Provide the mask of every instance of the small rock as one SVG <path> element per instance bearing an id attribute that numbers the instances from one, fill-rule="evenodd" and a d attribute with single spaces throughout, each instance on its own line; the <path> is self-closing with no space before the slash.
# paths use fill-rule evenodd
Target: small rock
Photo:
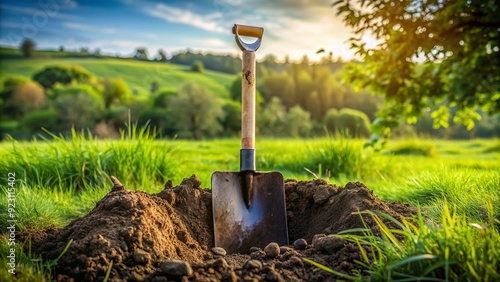
<path id="1" fill-rule="evenodd" d="M 138 250 L 135 253 L 134 251 L 133 258 L 134 262 L 139 265 L 145 265 L 149 264 L 151 260 L 151 256 L 150 254 L 145 252 L 146 251 Z"/>
<path id="2" fill-rule="evenodd" d="M 289 251 L 293 249 L 287 246 L 281 246 L 280 249 L 280 254 L 284 254 Z"/>
<path id="3" fill-rule="evenodd" d="M 271 271 L 267 273 L 265 281 L 269 281 L 278 282 L 284 281 L 283 278 L 278 272 L 274 271 Z"/>
<path id="4" fill-rule="evenodd" d="M 280 253 L 280 248 L 278 244 L 274 242 L 270 243 L 264 248 L 264 251 L 266 255 L 266 257 L 272 258 L 276 258 Z"/>
<path id="5" fill-rule="evenodd" d="M 304 239 L 298 239 L 294 241 L 293 246 L 295 250 L 303 250 L 305 249 L 307 245 L 307 241 Z"/>
<path id="6" fill-rule="evenodd" d="M 184 261 L 176 260 L 168 260 L 162 263 L 161 263 L 159 268 L 161 273 L 167 276 L 179 277 L 184 276 L 188 276 L 193 274 L 193 271 L 190 264 Z"/>
<path id="7" fill-rule="evenodd" d="M 225 249 L 220 247 L 215 247 L 211 249 L 214 254 L 217 255 L 222 256 L 226 256 L 227 253 Z"/>
<path id="8" fill-rule="evenodd" d="M 289 259 L 290 263 L 291 263 L 295 265 L 301 266 L 301 267 L 303 266 L 303 262 L 302 261 L 299 257 L 295 256 L 290 257 L 290 261 Z"/>
<path id="9" fill-rule="evenodd" d="M 214 269 L 218 269 L 225 270 L 228 268 L 228 264 L 226 260 L 223 258 L 219 258 L 215 260 L 211 265 Z"/>
<path id="10" fill-rule="evenodd" d="M 250 257 L 253 259 L 259 259 L 265 257 L 266 253 L 263 251 L 259 249 L 260 250 L 255 251 L 251 253 L 250 252 Z"/>
<path id="11" fill-rule="evenodd" d="M 316 249 L 325 254 L 333 254 L 338 251 L 343 247 L 346 242 L 346 241 L 338 237 L 334 236 L 327 236 L 318 239 L 315 245 Z"/>
<path id="12" fill-rule="evenodd" d="M 250 260 L 249 260 L 245 263 L 244 268 L 248 270 L 256 269 L 257 270 L 261 270 L 263 266 L 261 261 L 253 259 L 252 259 Z"/>
<path id="13" fill-rule="evenodd" d="M 259 251 L 262 249 L 258 247 L 253 246 L 255 247 L 251 247 L 249 251 L 250 253 L 254 252 Z"/>
<path id="14" fill-rule="evenodd" d="M 313 236 L 312 243 L 314 245 L 316 245 L 317 241 L 321 238 L 326 237 L 326 235 L 324 234 L 317 234 Z"/>
<path id="15" fill-rule="evenodd" d="M 238 278 L 236 274 L 233 270 L 226 271 L 228 272 L 223 273 L 222 277 L 222 281 L 233 282 L 237 282 L 238 280 Z"/>

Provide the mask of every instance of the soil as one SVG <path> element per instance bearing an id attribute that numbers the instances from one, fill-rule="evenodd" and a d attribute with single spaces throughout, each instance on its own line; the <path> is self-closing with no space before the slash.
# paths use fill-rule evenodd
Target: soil
<path id="1" fill-rule="evenodd" d="M 213 229 L 211 192 L 207 189 L 201 189 L 201 181 L 194 175 L 174 187 L 171 181 L 167 182 L 163 190 L 157 194 L 126 190 L 116 178 L 112 178 L 114 187 L 95 207 L 90 213 L 73 221 L 62 229 L 49 228 L 43 232 L 26 232 L 23 237 L 31 237 L 34 252 L 47 260 L 56 259 L 72 239 L 67 252 L 60 258 L 54 270 L 56 279 L 62 281 L 103 281 L 109 268 L 109 281 L 335 281 L 336 277 L 305 262 L 302 258 L 308 258 L 343 273 L 350 274 L 363 269 L 354 261 L 362 258 L 356 245 L 334 236 L 326 236 L 346 229 L 363 227 L 358 211 L 381 211 L 397 218 L 414 216 L 417 210 L 411 206 L 382 201 L 375 196 L 372 191 L 359 182 L 351 182 L 342 187 L 329 184 L 323 180 L 302 181 L 290 180 L 285 181 L 285 190 L 290 246 L 279 246 L 271 244 L 263 250 L 255 247 L 242 254 L 226 254 L 223 249 L 213 249 Z M 378 229 L 369 217 L 364 216 L 366 222 L 376 234 Z"/>

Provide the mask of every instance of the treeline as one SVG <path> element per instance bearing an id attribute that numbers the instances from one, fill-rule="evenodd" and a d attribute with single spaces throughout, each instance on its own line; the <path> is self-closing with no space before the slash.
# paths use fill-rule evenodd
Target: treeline
<path id="1" fill-rule="evenodd" d="M 241 119 L 241 76 L 236 74 L 228 90 L 230 98 L 220 98 L 199 85 L 188 83 L 174 91 L 158 82 L 151 86 L 150 93 L 134 95 L 125 81 L 120 78 L 100 78 L 80 67 L 51 66 L 34 73 L 31 78 L 9 77 L 5 79 L 0 92 L 0 134 L 4 137 L 8 134 L 18 138 L 27 138 L 40 133 L 42 128 L 54 133 L 65 133 L 72 129 L 89 129 L 94 136 L 105 138 L 119 137 L 119 132 L 129 120 L 156 128 L 160 136 L 198 139 L 216 137 L 231 137 L 239 135 Z M 341 131 L 357 137 L 369 137 L 371 124 L 382 104 L 381 98 L 366 91 L 356 91 L 349 85 L 342 83 L 342 71 L 333 72 L 328 64 L 311 64 L 304 63 L 289 63 L 281 70 L 268 69 L 259 63 L 257 91 L 257 133 L 262 136 L 291 137 L 304 137 L 322 135 L 325 130 L 332 132 Z M 401 127 L 396 133 L 406 137 L 419 134 L 447 138 L 498 137 L 500 122 L 499 116 L 483 118 L 472 131 L 456 125 L 446 129 L 435 130 L 428 114 L 424 114 L 415 125 Z M 200 68 L 192 68 L 192 72 L 201 72 Z"/>

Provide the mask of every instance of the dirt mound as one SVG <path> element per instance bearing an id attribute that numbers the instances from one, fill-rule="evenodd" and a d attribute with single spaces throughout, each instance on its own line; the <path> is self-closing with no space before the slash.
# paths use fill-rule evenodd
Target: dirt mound
<path id="1" fill-rule="evenodd" d="M 264 250 L 254 247 L 246 254 L 236 254 L 226 255 L 224 250 L 213 248 L 213 230 L 211 196 L 210 190 L 200 189 L 201 182 L 193 175 L 174 188 L 170 180 L 159 194 L 128 191 L 113 177 L 114 187 L 96 206 L 89 214 L 73 221 L 67 226 L 59 230 L 50 230 L 47 235 L 34 237 L 34 251 L 45 259 L 54 259 L 62 253 L 69 241 L 73 240 L 68 250 L 59 261 L 55 270 L 59 280 L 102 281 L 110 267 L 110 281 L 186 281 L 253 281 L 257 280 L 276 281 L 302 280 L 313 281 L 333 280 L 334 277 L 304 262 L 301 258 L 306 257 L 348 274 L 359 267 L 353 261 L 361 258 L 356 246 L 334 236 L 325 236 L 348 228 L 362 227 L 360 217 L 351 213 L 361 210 L 379 210 L 396 217 L 414 215 L 416 210 L 408 206 L 381 201 L 361 183 L 348 183 L 344 188 L 326 184 L 324 180 L 302 181 L 287 180 L 285 186 L 290 242 L 294 245 L 286 246 L 269 245 Z"/>

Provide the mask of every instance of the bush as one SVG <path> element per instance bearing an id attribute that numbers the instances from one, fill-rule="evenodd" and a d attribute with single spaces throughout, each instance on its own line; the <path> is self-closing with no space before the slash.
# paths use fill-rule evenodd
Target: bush
<path id="1" fill-rule="evenodd" d="M 42 107 L 45 103 L 46 98 L 44 90 L 40 84 L 33 82 L 27 82 L 20 85 L 15 89 L 13 94 L 10 99 L 6 100 L 6 108 L 8 108 L 14 113 L 16 113 L 22 116 L 31 111 L 38 108 Z"/>
<path id="2" fill-rule="evenodd" d="M 352 137 L 369 137 L 370 133 L 370 122 L 368 116 L 364 113 L 354 109 L 344 108 L 339 111 L 331 109 L 327 112 L 323 118 L 323 122 L 326 128 L 330 132 L 338 132 L 347 134 Z"/>
<path id="3" fill-rule="evenodd" d="M 390 149 L 386 151 L 386 153 L 396 155 L 408 155 L 421 156 L 434 157 L 438 157 L 438 153 L 435 144 L 431 142 L 427 142 L 420 139 L 415 140 L 401 141 L 397 143 Z"/>
<path id="4" fill-rule="evenodd" d="M 40 131 L 41 128 L 44 128 L 50 131 L 55 131 L 58 126 L 58 113 L 53 110 L 39 110 L 28 113 L 21 122 L 22 129 L 32 132 Z"/>
<path id="5" fill-rule="evenodd" d="M 154 96 L 153 107 L 161 108 L 165 108 L 168 107 L 170 98 L 174 97 L 177 93 L 175 91 L 171 90 L 161 90 Z"/>
<path id="6" fill-rule="evenodd" d="M 16 118 L 22 116 L 27 111 L 33 108 L 36 108 L 45 102 L 45 95 L 42 89 L 38 84 L 34 83 L 23 77 L 14 76 L 12 77 L 7 77 L 4 82 L 2 91 L 0 93 L 0 115 L 10 118 Z"/>
<path id="7" fill-rule="evenodd" d="M 74 85 L 66 87 L 57 87 L 53 91 L 57 93 L 57 97 L 54 103 L 56 110 L 67 127 L 85 128 L 91 126 L 101 116 L 104 111 L 104 101 L 101 95 L 92 87 L 88 85 Z"/>
<path id="8" fill-rule="evenodd" d="M 105 104 L 105 108 L 109 108 L 112 104 L 125 104 L 131 101 L 132 97 L 132 94 L 126 82 L 121 78 L 114 78 L 116 79 L 108 78 L 104 78 L 102 82 L 103 86 L 103 93 Z"/>
<path id="9" fill-rule="evenodd" d="M 69 84 L 73 82 L 82 83 L 87 83 L 91 81 L 93 77 L 91 73 L 84 69 L 80 67 L 76 66 L 50 66 L 41 70 L 33 75 L 33 80 L 37 81 L 40 84 L 46 89 L 52 89 L 56 83 L 59 83 L 65 85 Z"/>
<path id="10" fill-rule="evenodd" d="M 204 72 L 204 66 L 202 61 L 196 60 L 196 62 L 195 60 L 191 66 L 191 71 L 200 73 Z"/>
<path id="11" fill-rule="evenodd" d="M 29 82 L 29 80 L 23 77 L 14 76 L 12 77 L 7 77 L 4 82 L 3 84 L 3 88 L 0 92 L 0 107 L 2 114 L 6 114 L 7 108 L 5 104 L 13 95 L 16 89 L 21 85 L 25 83 Z"/>
<path id="12" fill-rule="evenodd" d="M 175 125 L 175 121 L 176 117 L 172 113 L 171 109 L 157 108 L 150 108 L 142 112 L 138 119 L 138 126 L 144 126 L 148 125 L 151 128 L 155 129 L 160 135 L 164 135 L 172 137 L 176 135 L 177 129 Z"/>

